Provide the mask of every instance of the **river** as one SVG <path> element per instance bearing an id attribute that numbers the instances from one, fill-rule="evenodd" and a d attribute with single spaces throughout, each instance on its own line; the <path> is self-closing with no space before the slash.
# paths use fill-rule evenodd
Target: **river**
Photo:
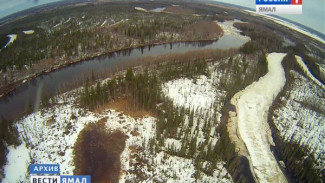
<path id="1" fill-rule="evenodd" d="M 275 98 L 282 89 L 286 82 L 285 73 L 281 63 L 286 54 L 278 53 L 272 53 L 267 55 L 268 67 L 268 73 L 257 81 L 247 87 L 243 90 L 235 94 L 235 96 L 231 99 L 231 103 L 236 107 L 238 128 L 241 138 L 246 146 L 253 166 L 252 171 L 259 182 L 272 182 L 276 183 L 280 182 L 283 183 L 287 182 L 286 178 L 282 171 L 271 150 L 269 145 L 274 145 L 267 119 L 268 111 L 272 104 Z"/>
<path id="2" fill-rule="evenodd" d="M 218 41 L 203 42 L 177 43 L 157 45 L 125 50 L 109 54 L 104 55 L 77 63 L 39 76 L 24 83 L 8 95 L 5 96 L 0 99 L 0 116 L 10 121 L 16 120 L 17 117 L 22 117 L 22 115 L 27 108 L 38 106 L 40 101 L 40 97 L 45 91 L 48 96 L 56 94 L 60 90 L 64 89 L 63 85 L 70 83 L 74 83 L 74 85 L 80 85 L 85 75 L 92 72 L 96 73 L 110 70 L 116 68 L 118 64 L 126 64 L 132 60 L 152 56 L 156 56 L 173 53 L 185 53 L 189 51 L 208 49 L 222 49 L 237 48 L 244 44 L 247 40 L 241 38 L 233 35 L 224 35 Z"/>

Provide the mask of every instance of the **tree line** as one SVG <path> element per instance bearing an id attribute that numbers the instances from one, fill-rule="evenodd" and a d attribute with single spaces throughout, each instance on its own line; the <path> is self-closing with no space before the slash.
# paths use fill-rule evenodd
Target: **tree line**
<path id="1" fill-rule="evenodd" d="M 160 83 L 156 74 L 148 71 L 134 75 L 132 67 L 126 71 L 126 72 L 124 77 L 120 76 L 109 80 L 103 83 L 97 82 L 96 86 L 89 86 L 89 81 L 87 80 L 80 95 L 80 99 L 81 105 L 90 108 L 88 109 L 93 109 L 102 105 L 106 103 L 117 99 L 121 97 L 127 97 L 131 102 L 131 107 L 135 109 L 141 109 L 152 110 L 160 99 L 159 93 L 160 91 Z"/>

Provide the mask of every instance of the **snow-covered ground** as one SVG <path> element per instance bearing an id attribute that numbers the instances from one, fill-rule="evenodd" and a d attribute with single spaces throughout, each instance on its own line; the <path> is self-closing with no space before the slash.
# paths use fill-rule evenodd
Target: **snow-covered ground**
<path id="1" fill-rule="evenodd" d="M 116 26 L 122 23 L 129 21 L 129 19 L 123 19 L 119 21 L 110 25 L 112 28 L 112 26 Z"/>
<path id="2" fill-rule="evenodd" d="M 161 8 L 157 8 L 149 10 L 152 12 L 162 12 L 167 8 L 163 7 Z"/>
<path id="3" fill-rule="evenodd" d="M 305 77 L 294 71 L 289 72 L 295 78 L 293 83 L 285 96 L 280 98 L 280 107 L 273 111 L 273 121 L 282 136 L 286 142 L 299 143 L 303 147 L 307 148 L 311 156 L 313 156 L 317 163 L 317 167 L 324 170 L 325 164 L 325 145 L 324 147 L 325 139 L 325 90 L 316 84 L 310 79 Z"/>
<path id="4" fill-rule="evenodd" d="M 26 30 L 24 31 L 23 32 L 23 33 L 28 35 L 33 34 L 36 32 L 33 30 Z"/>
<path id="5" fill-rule="evenodd" d="M 211 76 L 209 77 L 202 75 L 194 79 L 182 78 L 174 80 L 168 82 L 163 85 L 163 92 L 165 96 L 172 100 L 174 105 L 178 107 L 184 107 L 196 111 L 196 116 L 194 119 L 195 122 L 191 130 L 190 136 L 194 136 L 194 132 L 197 127 L 199 127 L 199 131 L 197 137 L 197 144 L 204 143 L 204 134 L 209 133 L 211 137 L 215 137 L 210 139 L 209 144 L 214 146 L 218 140 L 218 136 L 219 135 L 215 136 L 215 131 L 218 126 L 220 122 L 221 98 L 225 96 L 225 92 L 220 90 L 216 89 L 216 83 L 218 83 L 220 79 L 220 72 L 216 69 L 215 64 L 209 67 Z M 198 181 L 205 182 L 233 182 L 226 170 L 224 166 L 224 162 L 220 161 L 218 164 L 216 169 L 213 174 L 218 176 L 209 176 L 205 175 Z M 204 118 L 206 114 L 209 116 L 215 115 L 217 119 L 217 124 L 213 124 L 209 132 L 203 131 L 203 127 L 204 121 L 201 119 Z M 169 144 L 173 143 L 177 150 L 180 145 L 177 140 L 173 139 L 166 139 L 164 144 Z M 193 182 L 195 179 L 185 179 L 181 182 Z M 188 127 L 188 121 L 184 124 Z M 204 152 L 204 149 L 199 150 Z M 185 163 L 190 160 L 186 160 Z"/>
<path id="6" fill-rule="evenodd" d="M 60 22 L 57 24 L 52 27 L 55 28 L 63 24 L 62 20 L 61 22 Z"/>
<path id="7" fill-rule="evenodd" d="M 101 27 L 105 25 L 107 22 L 107 20 L 105 20 L 101 25 Z"/>
<path id="8" fill-rule="evenodd" d="M 32 113 L 16 123 L 23 143 L 17 147 L 9 147 L 8 162 L 4 168 L 5 176 L 4 183 L 28 180 L 27 166 L 31 163 L 57 163 L 61 165 L 61 174 L 73 174 L 74 167 L 73 154 L 74 145 L 81 130 L 89 123 L 93 123 L 106 118 L 106 130 L 120 130 L 127 136 L 125 148 L 121 155 L 121 182 L 138 180 L 139 171 L 143 176 L 141 182 L 152 182 L 156 181 L 171 182 L 233 182 L 225 167 L 225 163 L 219 160 L 211 175 L 201 172 L 199 179 L 193 178 L 196 171 L 195 158 L 180 157 L 169 153 L 168 149 L 172 147 L 177 151 L 181 149 L 183 143 L 180 139 L 170 138 L 164 139 L 164 144 L 160 151 L 153 154 L 150 149 L 150 140 L 155 139 L 156 134 L 156 117 L 133 118 L 122 113 L 109 109 L 101 113 L 94 113 L 78 107 L 74 104 L 76 99 L 73 95 L 74 91 L 60 95 L 55 106 Z M 277 95 L 282 89 L 286 81 L 281 62 L 285 54 L 277 53 L 272 53 L 267 56 L 269 72 L 258 81 L 252 84 L 234 96 L 231 102 L 236 106 L 239 134 L 247 147 L 254 173 L 260 182 L 287 182 L 269 147 L 273 144 L 267 121 L 268 109 Z M 218 70 L 218 62 L 209 65 L 209 76 L 200 75 L 192 79 L 184 78 L 176 79 L 162 84 L 162 93 L 172 101 L 175 107 L 183 107 L 195 111 L 193 126 L 189 129 L 188 137 L 197 139 L 197 147 L 205 142 L 212 147 L 216 144 L 219 138 L 216 129 L 220 121 L 220 111 L 222 104 L 221 99 L 227 94 L 217 88 L 223 73 Z M 297 140 L 304 146 L 309 148 L 319 162 L 319 166 L 323 166 L 325 149 L 321 146 L 325 140 L 324 131 L 325 114 L 321 114 L 302 106 L 302 102 L 306 99 L 311 98 L 316 102 L 318 98 L 314 96 L 315 92 L 322 100 L 320 106 L 325 106 L 325 97 L 322 89 L 311 81 L 297 74 L 294 86 L 289 99 L 281 98 L 287 104 L 277 111 L 278 115 L 275 122 L 281 133 L 288 141 L 292 138 Z M 204 130 L 205 117 L 216 116 L 216 120 L 208 130 Z M 189 116 L 184 122 L 184 129 L 189 128 Z M 203 161 L 203 167 L 208 167 L 209 161 Z M 208 151 L 206 146 L 196 152 Z M 64 94 L 67 101 L 62 98 Z"/>
<path id="9" fill-rule="evenodd" d="M 179 79 L 168 82 L 164 85 L 163 90 L 164 94 L 173 100 L 174 104 L 178 106 L 183 106 L 188 109 L 194 109 L 198 110 L 202 109 L 206 110 L 210 110 L 213 105 L 216 98 L 217 93 L 215 88 L 212 84 L 212 79 L 205 76 L 200 76 L 196 81 L 196 83 L 193 79 L 183 78 Z"/>
<path id="10" fill-rule="evenodd" d="M 87 124 L 96 122 L 102 119 L 106 119 L 106 127 L 108 131 L 113 130 L 120 130 L 127 136 L 125 148 L 121 155 L 121 171 L 120 182 L 138 180 L 138 176 L 137 172 L 141 172 L 142 178 L 142 182 L 152 182 L 156 180 L 167 182 L 195 182 L 196 180 L 193 175 L 196 171 L 194 159 L 190 159 L 176 156 L 168 153 L 168 149 L 172 146 L 179 149 L 182 142 L 175 139 L 165 139 L 165 146 L 157 154 L 153 154 L 149 149 L 149 143 L 150 139 L 154 139 L 156 131 L 155 126 L 157 120 L 153 117 L 133 118 L 122 113 L 108 109 L 100 114 L 88 111 L 78 107 L 74 104 L 76 99 L 73 91 L 68 93 L 60 95 L 55 106 L 35 112 L 23 118 L 16 123 L 20 136 L 23 143 L 17 147 L 9 147 L 8 162 L 4 168 L 5 172 L 5 178 L 3 182 L 8 183 L 20 181 L 27 182 L 29 177 L 26 167 L 31 163 L 56 163 L 60 164 L 61 174 L 72 175 L 74 170 L 73 151 L 74 145 L 80 132 Z M 206 105 L 211 106 L 216 100 L 217 94 L 224 95 L 221 91 L 214 89 L 213 84 L 217 81 L 211 78 L 218 78 L 218 72 L 213 72 L 210 79 L 202 75 L 196 79 L 189 80 L 185 79 L 176 80 L 169 83 L 164 84 L 165 92 L 170 88 L 174 91 L 168 96 L 181 98 L 189 95 L 188 100 L 182 99 L 183 104 L 179 100 L 176 105 L 183 106 L 187 105 L 191 109 L 196 107 L 198 112 L 204 114 L 211 115 L 212 111 L 207 112 L 208 110 Z M 211 176 L 201 172 L 199 182 L 233 182 L 225 167 L 224 162 L 220 161 L 213 170 Z M 199 131 L 197 145 L 204 142 L 204 135 L 201 129 L 203 125 L 203 118 L 196 115 L 194 124 L 191 130 L 191 134 L 197 133 L 195 129 L 199 125 Z M 209 144 L 215 145 L 217 141 L 217 135 L 214 126 L 208 134 L 211 136 Z M 178 82 L 183 82 L 186 80 L 188 88 L 184 90 L 180 88 L 175 88 L 175 85 L 182 87 Z M 196 96 L 201 92 L 203 94 L 201 99 L 206 102 L 197 102 Z M 209 162 L 204 161 L 202 167 L 208 166 Z M 62 95 L 69 99 L 63 101 Z M 141 159 L 133 158 L 135 157 L 141 157 Z M 140 150 L 135 150 L 137 146 Z"/>
<path id="11" fill-rule="evenodd" d="M 14 183 L 24 181 L 29 172 L 27 171 L 30 163 L 31 162 L 28 149 L 24 141 L 22 144 L 17 147 L 10 146 L 9 149 L 8 147 L 9 152 L 7 156 L 8 162 L 6 166 L 4 168 L 5 174 L 6 172 L 6 177 L 3 181 L 3 183 Z"/>
<path id="12" fill-rule="evenodd" d="M 1 49 L 3 49 L 7 47 L 14 42 L 17 38 L 17 34 L 9 34 L 11 35 L 7 35 L 7 36 L 9 39 L 8 43 Z"/>
<path id="13" fill-rule="evenodd" d="M 24 180 L 25 183 L 28 179 L 25 174 L 27 169 L 20 171 L 9 167 L 16 166 L 28 166 L 31 162 L 47 164 L 50 163 L 56 163 L 60 164 L 61 174 L 73 174 L 74 167 L 73 158 L 73 147 L 79 133 L 87 123 L 96 122 L 99 118 L 92 114 L 77 108 L 72 105 L 71 100 L 68 104 L 64 104 L 62 99 L 56 107 L 33 113 L 21 120 L 17 122 L 17 125 L 20 137 L 23 142 L 18 148 L 9 148 L 9 155 L 19 150 L 25 154 L 27 153 L 29 157 L 28 159 L 24 158 L 18 159 L 14 156 L 7 156 L 8 162 L 4 168 L 5 170 L 5 177 L 4 182 L 7 183 L 17 182 L 18 180 Z M 24 151 L 17 149 L 19 148 L 23 149 Z M 77 115 L 76 119 L 72 118 Z M 21 179 L 21 177 L 27 178 L 25 179 Z M 17 181 L 11 181 L 15 179 Z"/>
<path id="14" fill-rule="evenodd" d="M 319 86 L 324 89 L 325 89 L 325 86 L 316 78 L 311 74 L 308 68 L 301 57 L 299 56 L 295 56 L 296 60 L 299 65 L 303 70 L 308 77 L 310 79 L 314 82 Z M 320 68 L 321 70 L 323 69 L 321 68 Z"/>
<path id="15" fill-rule="evenodd" d="M 147 117 L 136 119 L 126 115 L 120 113 L 113 110 L 109 110 L 103 114 L 107 119 L 106 125 L 107 129 L 112 130 L 119 130 L 128 136 L 125 148 L 121 155 L 122 171 L 123 173 L 120 178 L 120 182 L 126 182 L 127 180 L 131 181 L 137 177 L 132 170 L 135 170 L 134 164 L 136 163 L 136 160 L 132 157 L 139 152 L 134 152 L 134 147 L 144 148 L 143 149 L 144 152 L 139 153 L 143 153 L 149 150 L 142 146 L 144 143 L 148 147 L 149 140 L 155 137 L 155 118 L 151 117 Z M 142 166 L 142 173 L 146 175 L 152 175 L 152 174 L 147 166 Z"/>
<path id="16" fill-rule="evenodd" d="M 240 135 L 246 146 L 253 166 L 253 170 L 259 182 L 286 182 L 286 179 L 281 170 L 275 158 L 270 149 L 270 145 L 274 144 L 272 139 L 270 130 L 267 121 L 268 110 L 276 96 L 282 89 L 286 81 L 284 69 L 281 64 L 282 60 L 286 54 L 278 53 L 272 53 L 267 55 L 268 65 L 268 73 L 257 81 L 247 87 L 243 90 L 239 92 L 231 99 L 231 103 L 236 106 L 238 127 Z"/>
<path id="17" fill-rule="evenodd" d="M 238 38 L 244 40 L 249 41 L 250 39 L 249 37 L 241 35 L 241 30 L 240 30 L 233 26 L 233 24 L 237 22 L 242 23 L 244 22 L 241 21 L 236 19 L 232 21 L 216 22 L 223 30 L 224 31 L 224 35 L 230 35 Z"/>
<path id="18" fill-rule="evenodd" d="M 139 7 L 135 7 L 135 9 L 139 11 L 148 12 L 146 9 Z"/>

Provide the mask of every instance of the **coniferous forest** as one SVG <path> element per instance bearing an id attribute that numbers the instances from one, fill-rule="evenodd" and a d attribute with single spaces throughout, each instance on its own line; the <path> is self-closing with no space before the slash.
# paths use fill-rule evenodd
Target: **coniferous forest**
<path id="1" fill-rule="evenodd" d="M 92 2 L 49 6 L 44 9 L 39 7 L 23 16 L 21 12 L 0 23 L 0 91 L 1 105 L 15 106 L 18 112 L 7 118 L 0 116 L 0 182 L 6 179 L 7 167 L 24 157 L 11 158 L 17 148 L 24 148 L 26 163 L 42 163 L 46 161 L 62 164 L 64 173 L 91 175 L 94 182 L 120 182 L 122 177 L 125 182 L 163 182 L 184 180 L 191 182 L 258 182 L 259 166 L 266 162 L 259 156 L 253 161 L 251 152 L 256 152 L 250 143 L 254 141 L 265 142 L 268 153 L 278 167 L 274 168 L 290 181 L 303 182 L 322 182 L 325 176 L 324 167 L 324 150 L 322 146 L 325 109 L 324 104 L 324 87 L 325 75 L 321 66 L 324 57 L 323 44 L 306 35 L 291 30 L 261 16 L 252 16 L 250 12 L 207 3 L 191 2 L 165 1 L 116 2 Z M 248 123 L 255 120 L 263 122 L 260 136 L 248 137 L 257 123 Z M 18 38 L 5 47 L 11 34 L 15 34 Z M 21 112 L 17 105 L 22 103 L 10 99 L 15 98 L 24 101 Z M 25 34 L 25 30 L 34 30 L 32 34 Z M 234 40 L 232 44 L 241 46 L 229 46 L 229 40 Z M 22 175 L 19 181 L 23 182 L 27 175 Z M 31 99 L 25 100 L 30 96 L 37 96 Z M 279 61 L 270 65 L 270 61 Z M 59 72 L 63 75 L 53 75 Z"/>

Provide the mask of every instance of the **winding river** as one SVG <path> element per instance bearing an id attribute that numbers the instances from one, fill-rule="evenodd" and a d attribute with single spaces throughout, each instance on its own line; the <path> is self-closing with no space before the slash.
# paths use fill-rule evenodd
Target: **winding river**
<path id="1" fill-rule="evenodd" d="M 63 84 L 72 83 L 75 85 L 80 85 L 85 75 L 92 72 L 96 73 L 105 71 L 112 70 L 119 64 L 126 64 L 132 60 L 152 56 L 156 56 L 173 53 L 185 53 L 189 51 L 208 49 L 222 49 L 237 48 L 244 44 L 248 40 L 246 40 L 234 35 L 223 35 L 218 41 L 185 43 L 177 43 L 157 45 L 125 50 L 101 56 L 81 62 L 71 65 L 37 77 L 23 84 L 8 95 L 5 96 L 0 99 L 0 117 L 13 121 L 18 117 L 21 117 L 24 111 L 28 108 L 32 106 L 34 107 L 39 105 L 40 97 L 45 91 L 47 95 L 55 95 L 60 89 L 62 92 Z"/>
<path id="2" fill-rule="evenodd" d="M 272 53 L 267 55 L 268 69 L 268 73 L 257 81 L 247 87 L 243 90 L 235 94 L 235 96 L 231 99 L 231 103 L 236 107 L 237 115 L 236 122 L 237 120 L 239 133 L 248 151 L 248 155 L 252 165 L 251 170 L 258 182 L 266 182 L 283 183 L 287 182 L 286 178 L 270 149 L 270 145 L 274 145 L 267 119 L 268 112 L 269 108 L 276 97 L 282 89 L 286 82 L 285 73 L 281 63 L 286 54 L 282 53 Z"/>

